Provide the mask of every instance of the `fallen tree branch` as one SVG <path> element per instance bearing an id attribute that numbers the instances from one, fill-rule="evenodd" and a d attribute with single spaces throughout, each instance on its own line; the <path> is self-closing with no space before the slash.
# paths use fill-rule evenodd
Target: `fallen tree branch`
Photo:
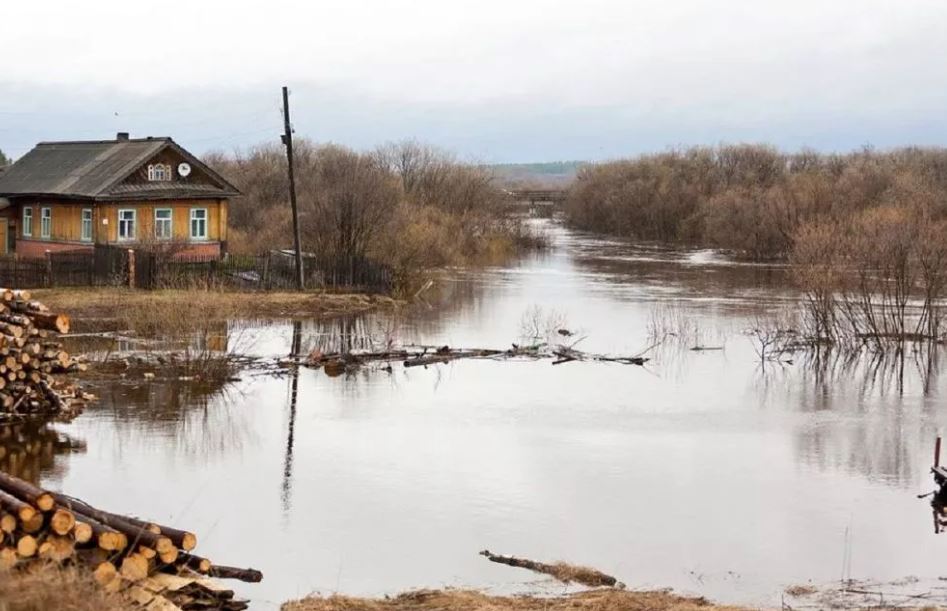
<path id="1" fill-rule="evenodd" d="M 360 351 L 325 353 L 316 350 L 299 364 L 312 368 L 324 368 L 333 375 L 375 362 L 386 363 L 401 361 L 403 368 L 425 367 L 465 359 L 489 359 L 498 360 L 523 358 L 532 359 L 551 359 L 553 366 L 574 361 L 593 361 L 642 366 L 650 359 L 639 355 L 628 356 L 587 353 L 568 346 L 550 347 L 544 344 L 528 346 L 512 344 L 511 348 L 505 350 L 488 348 L 455 349 L 448 346 L 412 346 L 398 349 L 389 347 L 379 351 Z"/>
<path id="2" fill-rule="evenodd" d="M 564 583 L 578 583 L 590 587 L 625 587 L 616 578 L 591 568 L 571 565 L 563 562 L 548 564 L 519 557 L 494 554 L 488 550 L 484 550 L 479 553 L 492 562 L 529 570 L 548 575 Z"/>

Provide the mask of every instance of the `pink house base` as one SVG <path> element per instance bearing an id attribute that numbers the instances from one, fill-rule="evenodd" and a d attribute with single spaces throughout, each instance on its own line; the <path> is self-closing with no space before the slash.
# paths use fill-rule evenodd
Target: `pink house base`
<path id="1" fill-rule="evenodd" d="M 62 252 L 92 252 L 94 248 L 93 244 L 72 242 L 57 242 L 41 240 L 34 240 L 19 238 L 16 242 L 15 252 L 19 256 L 25 258 L 45 258 L 47 252 L 53 253 Z M 199 257 L 218 258 L 222 255 L 221 242 L 208 242 L 204 243 L 189 244 L 180 250 L 176 251 L 173 258 Z M 128 244 L 126 248 L 133 249 L 137 247 L 133 244 Z"/>

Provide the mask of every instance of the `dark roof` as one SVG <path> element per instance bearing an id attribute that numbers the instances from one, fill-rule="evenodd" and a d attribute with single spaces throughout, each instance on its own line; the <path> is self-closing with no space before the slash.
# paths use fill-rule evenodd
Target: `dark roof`
<path id="1" fill-rule="evenodd" d="M 110 189 L 107 197 L 116 199 L 141 197 L 156 198 L 168 198 L 196 196 L 216 196 L 221 194 L 221 189 L 213 185 L 196 183 L 192 184 L 185 183 L 165 182 L 158 182 L 138 184 L 119 184 Z"/>
<path id="2" fill-rule="evenodd" d="M 240 194 L 236 188 L 169 138 L 148 138 L 142 139 L 60 142 L 41 142 L 0 175 L 0 196 L 54 196 L 86 198 L 132 197 L 135 193 L 148 194 L 151 190 L 151 185 L 124 185 L 118 184 L 167 146 L 172 148 L 194 165 L 200 167 L 218 186 L 165 183 L 164 192 L 175 189 L 182 191 L 197 188 L 204 195 L 228 196 Z"/>

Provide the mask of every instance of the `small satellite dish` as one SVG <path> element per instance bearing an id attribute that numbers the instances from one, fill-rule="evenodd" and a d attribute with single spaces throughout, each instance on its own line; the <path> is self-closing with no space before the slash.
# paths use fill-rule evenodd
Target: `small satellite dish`
<path id="1" fill-rule="evenodd" d="M 181 177 L 187 177 L 191 172 L 191 166 L 187 163 L 183 162 L 178 165 L 177 169 L 178 173 Z"/>

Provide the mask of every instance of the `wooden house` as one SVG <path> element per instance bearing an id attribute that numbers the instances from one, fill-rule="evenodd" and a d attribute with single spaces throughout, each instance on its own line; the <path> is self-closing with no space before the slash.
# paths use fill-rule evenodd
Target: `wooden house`
<path id="1" fill-rule="evenodd" d="M 226 250 L 228 200 L 240 193 L 233 185 L 169 138 L 130 139 L 126 133 L 119 133 L 113 141 L 42 142 L 0 174 L 0 254 L 16 253 L 25 257 L 43 257 L 47 251 L 91 249 L 97 244 L 117 245 L 132 248 L 168 248 L 179 254 L 219 256 Z"/>

